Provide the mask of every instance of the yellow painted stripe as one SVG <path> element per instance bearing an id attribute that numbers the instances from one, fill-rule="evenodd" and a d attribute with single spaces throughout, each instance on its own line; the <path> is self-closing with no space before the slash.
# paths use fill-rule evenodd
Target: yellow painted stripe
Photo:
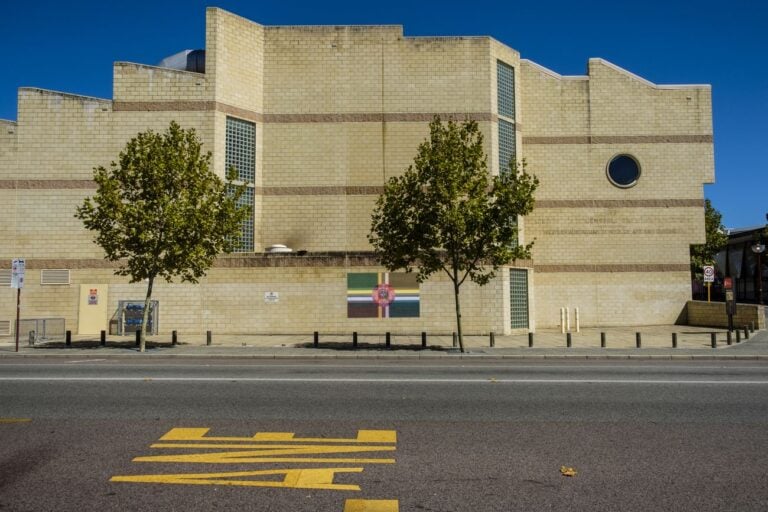
<path id="1" fill-rule="evenodd" d="M 251 437 L 205 437 L 211 428 L 174 428 L 160 438 L 160 441 L 186 441 L 231 442 L 285 442 L 332 443 L 396 443 L 397 439 L 396 430 L 358 430 L 356 438 L 297 438 L 293 432 L 259 432 Z"/>
<path id="2" fill-rule="evenodd" d="M 343 512 L 399 512 L 399 504 L 398 500 L 371 500 L 349 499 L 345 501 Z"/>
<path id="3" fill-rule="evenodd" d="M 313 468 L 311 469 L 285 469 L 237 472 L 217 473 L 185 474 L 160 474 L 113 476 L 109 481 L 117 482 L 200 485 L 209 485 L 286 488 L 359 491 L 361 487 L 351 484 L 339 484 L 333 483 L 336 473 L 361 473 L 364 468 Z M 258 480 L 253 477 L 268 476 L 283 475 L 283 480 Z M 244 477 L 248 479 L 238 479 Z"/>
<path id="4" fill-rule="evenodd" d="M 25 423 L 33 421 L 29 418 L 0 418 L 0 424 L 21 423 Z"/>

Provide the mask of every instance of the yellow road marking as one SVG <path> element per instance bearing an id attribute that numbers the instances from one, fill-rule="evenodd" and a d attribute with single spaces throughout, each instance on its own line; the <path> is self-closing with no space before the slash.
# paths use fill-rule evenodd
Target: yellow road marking
<path id="1" fill-rule="evenodd" d="M 360 491 L 360 486 L 349 484 L 334 484 L 333 480 L 336 473 L 361 473 L 364 468 L 322 468 L 320 469 L 288 469 L 219 473 L 181 474 L 166 474 L 113 476 L 110 481 L 117 482 L 176 484 L 197 485 L 219 485 L 257 487 L 314 489 Z M 283 481 L 267 480 L 248 480 L 236 479 L 240 477 L 273 476 L 275 475 L 284 475 Z"/>
<path id="2" fill-rule="evenodd" d="M 29 418 L 0 418 L 0 424 L 21 423 L 25 423 L 33 421 Z"/>
<path id="3" fill-rule="evenodd" d="M 222 452 L 144 456 L 134 458 L 132 462 L 161 462 L 184 463 L 222 463 L 226 464 L 245 463 L 303 462 L 323 463 L 384 464 L 394 464 L 396 459 L 372 458 L 322 458 L 300 457 L 277 457 L 273 455 L 339 453 L 369 451 L 394 450 L 394 447 L 340 447 L 336 446 L 322 447 L 303 447 L 277 450 L 253 450 Z M 349 450 L 345 448 L 359 448 L 356 450 Z M 363 448 L 373 448 L 368 451 Z M 308 448 L 302 451 L 301 448 Z"/>
<path id="4" fill-rule="evenodd" d="M 356 438 L 349 439 L 345 438 L 296 438 L 295 433 L 285 432 L 259 432 L 251 437 L 205 437 L 211 428 L 173 428 L 160 439 L 160 441 L 205 441 L 228 442 L 304 442 L 327 443 L 397 443 L 396 430 L 359 430 Z"/>
<path id="5" fill-rule="evenodd" d="M 399 512 L 399 504 L 398 500 L 367 500 L 349 499 L 345 501 L 343 512 Z"/>

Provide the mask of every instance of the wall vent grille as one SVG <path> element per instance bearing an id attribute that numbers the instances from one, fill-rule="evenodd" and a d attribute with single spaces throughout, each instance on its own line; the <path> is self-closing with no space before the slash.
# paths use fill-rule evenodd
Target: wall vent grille
<path id="1" fill-rule="evenodd" d="M 70 270 L 66 269 L 42 269 L 41 272 L 40 285 L 70 285 Z"/>
<path id="2" fill-rule="evenodd" d="M 9 320 L 0 320 L 0 336 L 10 336 L 11 334 L 11 321 Z"/>

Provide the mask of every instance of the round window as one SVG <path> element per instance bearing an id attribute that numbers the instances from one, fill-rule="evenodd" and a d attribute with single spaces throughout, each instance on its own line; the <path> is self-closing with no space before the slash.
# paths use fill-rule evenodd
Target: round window
<path id="1" fill-rule="evenodd" d="M 636 184 L 640 176 L 640 166 L 637 160 L 632 156 L 624 154 L 620 154 L 612 158 L 609 162 L 607 168 L 608 179 L 617 187 L 626 188 L 630 187 Z"/>

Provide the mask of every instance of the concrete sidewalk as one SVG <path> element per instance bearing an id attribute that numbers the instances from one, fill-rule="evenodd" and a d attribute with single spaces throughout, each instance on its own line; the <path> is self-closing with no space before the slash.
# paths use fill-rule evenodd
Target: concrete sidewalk
<path id="1" fill-rule="evenodd" d="M 567 335 L 557 330 L 540 330 L 533 335 L 533 348 L 529 348 L 529 335 L 495 336 L 494 348 L 490 346 L 490 336 L 464 336 L 465 354 L 453 348 L 452 335 L 428 336 L 426 349 L 421 349 L 421 336 L 391 336 L 391 349 L 385 349 L 385 334 L 358 334 L 358 349 L 352 349 L 352 335 L 320 335 L 319 348 L 313 348 L 313 335 L 213 335 L 211 346 L 206 346 L 206 335 L 179 335 L 177 346 L 172 346 L 170 335 L 149 337 L 147 355 L 167 357 L 294 358 L 463 358 L 493 358 L 514 359 L 518 358 L 651 359 L 768 359 L 768 330 L 750 332 L 747 340 L 744 331 L 740 331 L 740 343 L 736 343 L 736 332 L 732 333 L 732 345 L 727 345 L 727 330 L 686 326 L 666 325 L 583 329 L 571 334 L 571 348 L 567 347 Z M 133 336 L 108 336 L 106 347 L 101 347 L 98 336 L 73 336 L 72 347 L 66 347 L 63 342 L 39 343 L 32 347 L 26 339 L 20 341 L 20 351 L 15 353 L 15 340 L 11 337 L 0 338 L 0 357 L 36 356 L 99 357 L 119 355 L 130 356 L 138 355 Z M 715 333 L 717 347 L 712 349 L 711 334 Z M 601 333 L 605 334 L 605 348 L 601 348 Z M 677 348 L 672 347 L 673 332 L 677 340 Z M 636 333 L 640 333 L 641 345 L 638 349 Z"/>

